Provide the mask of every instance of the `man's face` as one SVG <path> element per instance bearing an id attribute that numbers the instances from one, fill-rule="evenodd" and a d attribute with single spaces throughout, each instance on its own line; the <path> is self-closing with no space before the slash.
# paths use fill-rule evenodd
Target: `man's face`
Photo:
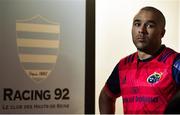
<path id="1" fill-rule="evenodd" d="M 155 51 L 160 47 L 161 43 L 161 39 L 164 35 L 165 31 L 161 23 L 160 23 L 157 15 L 149 11 L 142 10 L 134 17 L 132 29 L 132 34 L 133 42 L 138 50 L 140 51 L 147 52 L 151 52 Z"/>

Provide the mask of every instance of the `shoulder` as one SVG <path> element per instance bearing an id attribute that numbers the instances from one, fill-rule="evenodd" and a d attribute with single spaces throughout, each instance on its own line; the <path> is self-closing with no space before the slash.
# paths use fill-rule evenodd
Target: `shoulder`
<path id="1" fill-rule="evenodd" d="M 132 63 L 136 58 L 137 60 L 137 52 L 136 52 L 134 53 L 133 53 L 125 57 L 120 60 L 120 65 L 124 65 L 130 63 Z"/>
<path id="2" fill-rule="evenodd" d="M 178 68 L 180 65 L 180 53 L 177 53 L 175 56 L 173 64 L 174 67 Z"/>
<path id="3" fill-rule="evenodd" d="M 180 85 L 180 54 L 178 53 L 175 58 L 172 66 L 172 75 L 176 83 L 176 84 Z"/>
<path id="4" fill-rule="evenodd" d="M 178 53 L 172 49 L 168 47 L 165 47 L 158 57 L 157 61 L 158 60 L 160 62 L 162 62 L 172 64 L 173 63 L 175 58 L 176 58 L 176 56 Z"/>

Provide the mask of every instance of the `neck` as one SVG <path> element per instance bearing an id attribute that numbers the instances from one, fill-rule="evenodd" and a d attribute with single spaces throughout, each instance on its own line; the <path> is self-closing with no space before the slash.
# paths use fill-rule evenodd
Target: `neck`
<path id="1" fill-rule="evenodd" d="M 161 46 L 158 46 L 160 47 L 155 49 L 157 50 L 152 50 L 152 48 L 150 52 L 147 52 L 138 50 L 138 56 L 140 60 L 142 60 L 150 58 L 156 54 L 156 52 L 158 52 L 160 50 Z"/>
<path id="2" fill-rule="evenodd" d="M 140 60 L 148 59 L 149 58 L 153 56 L 153 55 L 140 51 L 138 51 L 138 56 Z"/>

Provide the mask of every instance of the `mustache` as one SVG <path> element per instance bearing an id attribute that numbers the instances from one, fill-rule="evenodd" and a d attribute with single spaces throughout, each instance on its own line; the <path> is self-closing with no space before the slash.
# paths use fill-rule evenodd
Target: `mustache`
<path id="1" fill-rule="evenodd" d="M 147 35 L 143 34 L 139 34 L 135 36 L 137 37 L 136 38 L 144 39 L 147 38 Z"/>

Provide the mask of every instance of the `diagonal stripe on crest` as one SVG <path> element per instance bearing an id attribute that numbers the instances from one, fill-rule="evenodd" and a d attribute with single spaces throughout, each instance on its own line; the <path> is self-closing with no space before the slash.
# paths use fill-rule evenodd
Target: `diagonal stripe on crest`
<path id="1" fill-rule="evenodd" d="M 57 56 L 55 55 L 40 55 L 26 54 L 21 54 L 19 55 L 20 59 L 20 62 L 25 62 L 40 63 L 56 63 Z"/>
<path id="2" fill-rule="evenodd" d="M 58 25 L 52 25 L 44 24 L 40 24 L 26 23 L 16 23 L 16 31 L 20 31 L 31 32 L 35 32 L 50 33 L 60 33 L 60 30 Z"/>
<path id="3" fill-rule="evenodd" d="M 20 47 L 30 47 L 45 48 L 59 48 L 59 40 L 44 40 L 40 39 L 42 40 L 36 39 L 17 39 L 17 46 Z"/>

